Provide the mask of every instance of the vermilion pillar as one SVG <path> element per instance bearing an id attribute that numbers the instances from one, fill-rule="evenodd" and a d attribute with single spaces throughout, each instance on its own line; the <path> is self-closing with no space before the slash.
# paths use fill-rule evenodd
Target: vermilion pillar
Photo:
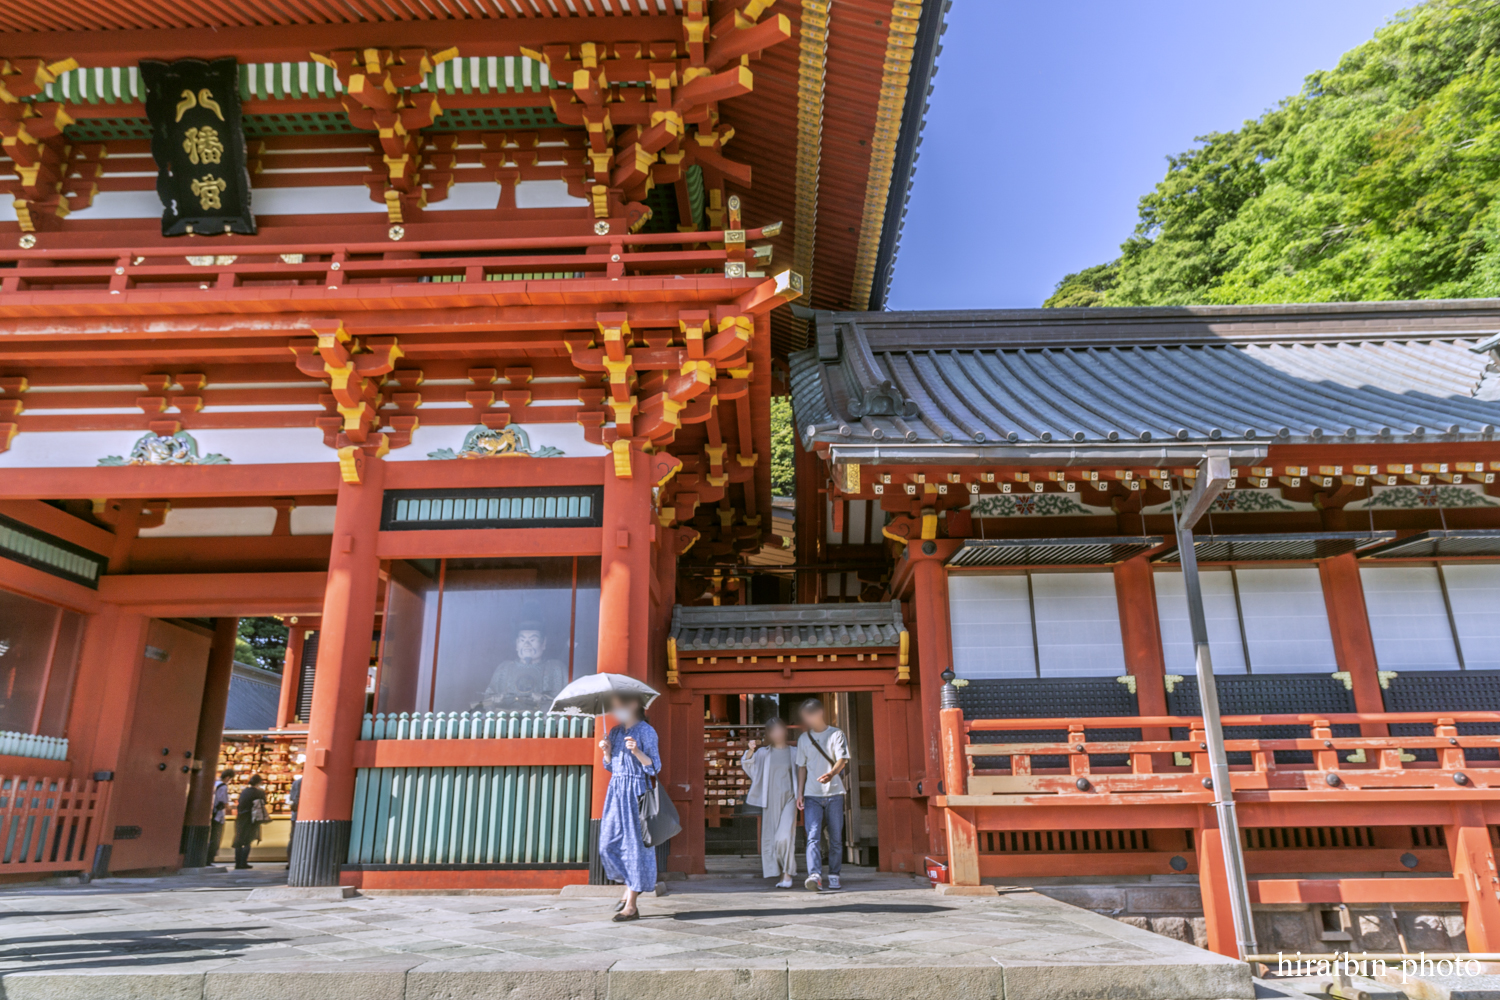
<path id="1" fill-rule="evenodd" d="M 631 479 L 621 479 L 611 471 L 606 472 L 603 497 L 598 670 L 602 672 L 627 673 L 643 681 L 648 680 L 650 595 L 652 575 L 652 486 L 648 456 L 631 448 Z"/>
<path id="2" fill-rule="evenodd" d="M 1167 715 L 1164 660 L 1151 565 L 1143 555 L 1115 565 L 1114 575 L 1125 659 L 1130 675 L 1135 678 L 1138 709 L 1141 715 Z M 1147 736 L 1143 738 L 1168 738 L 1164 731 L 1160 737 Z"/>
<path id="3" fill-rule="evenodd" d="M 1320 561 L 1319 567 L 1324 596 L 1338 667 L 1350 676 L 1356 711 L 1363 713 L 1379 713 L 1385 711 L 1378 673 L 1378 665 L 1357 560 L 1352 552 Z M 1388 727 L 1378 722 L 1362 725 L 1362 735 L 1381 736 L 1388 734 Z"/>
<path id="4" fill-rule="evenodd" d="M 1164 657 L 1154 585 L 1154 574 L 1148 560 L 1143 554 L 1115 565 L 1114 576 L 1125 661 L 1128 672 L 1134 678 L 1138 714 L 1145 716 L 1168 715 Z M 1148 728 L 1141 731 L 1144 740 L 1170 740 L 1170 730 L 1165 728 Z M 1154 766 L 1163 767 L 1171 763 L 1171 754 L 1153 755 Z"/>
<path id="5" fill-rule="evenodd" d="M 185 814 L 184 867 L 191 868 L 205 867 L 212 862 L 209 853 L 213 789 L 233 669 L 239 618 L 220 617 L 216 620 L 215 633 L 208 660 L 194 752 L 194 773 L 191 780 Z"/>
<path id="6" fill-rule="evenodd" d="M 914 541 L 908 546 L 906 557 L 913 561 L 913 589 L 911 601 L 916 628 L 919 690 L 922 705 L 924 778 L 922 782 L 922 793 L 929 798 L 941 793 L 938 788 L 943 774 L 940 726 L 940 689 L 943 683 L 940 675 L 952 665 L 952 649 L 948 608 L 948 580 L 943 564 L 943 557 L 951 552 L 954 542 Z M 929 808 L 929 848 L 946 854 L 945 832 L 941 827 L 942 815 L 940 810 Z M 923 552 L 923 547 L 931 547 L 931 552 Z"/>
<path id="7" fill-rule="evenodd" d="M 347 851 L 354 792 L 354 753 L 364 710 L 379 578 L 376 546 L 383 496 L 384 461 L 372 458 L 365 460 L 362 484 L 341 483 L 339 490 L 321 624 L 307 750 L 298 815 L 289 868 L 290 886 L 336 885 Z"/>
<path id="8" fill-rule="evenodd" d="M 603 487 L 598 664 L 598 672 L 624 673 L 647 682 L 649 675 L 649 642 L 651 631 L 652 537 L 655 531 L 652 516 L 652 483 L 649 457 L 632 447 L 629 479 L 618 476 L 612 461 L 608 462 Z M 591 881 L 604 881 L 597 855 L 599 824 L 608 773 L 598 764 L 594 770 L 594 814 L 590 826 Z M 670 712 L 667 697 L 654 702 L 651 720 L 661 736 L 660 745 L 665 748 L 670 742 L 670 732 L 663 722 Z"/>
<path id="9" fill-rule="evenodd" d="M 294 624 L 289 627 L 286 653 L 284 659 L 276 728 L 283 729 L 295 718 L 298 693 L 301 687 L 301 665 L 305 638 L 307 630 L 299 625 Z"/>

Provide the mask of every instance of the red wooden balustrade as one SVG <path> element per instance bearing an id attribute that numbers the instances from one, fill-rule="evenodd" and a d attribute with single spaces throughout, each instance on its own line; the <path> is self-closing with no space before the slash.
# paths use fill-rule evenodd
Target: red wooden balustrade
<path id="1" fill-rule="evenodd" d="M 257 285 L 299 285 L 337 287 L 352 284 L 400 284 L 426 281 L 483 282 L 491 276 L 539 274 L 616 278 L 629 274 L 698 273 L 708 270 L 721 274 L 731 255 L 724 245 L 725 232 L 658 233 L 387 242 L 266 245 L 221 242 L 180 249 L 146 248 L 0 250 L 0 262 L 16 262 L 0 271 L 0 293 L 28 291 L 120 291 L 135 288 L 230 288 Z M 743 241 L 770 238 L 781 230 L 778 224 L 743 231 L 743 238 L 732 243 L 737 257 L 754 267 Z M 187 249 L 196 249 L 213 263 L 195 265 L 187 262 Z M 398 253 L 404 259 L 388 259 L 386 255 Z"/>
<path id="2" fill-rule="evenodd" d="M 0 875 L 88 870 L 93 864 L 93 853 L 102 836 L 102 825 L 108 802 L 110 783 L 90 780 L 20 775 L 0 775 Z"/>
<path id="3" fill-rule="evenodd" d="M 1500 824 L 1500 760 L 1466 760 L 1465 751 L 1500 749 L 1500 735 L 1460 735 L 1459 723 L 1500 723 L 1500 712 L 1417 712 L 1224 716 L 1227 752 L 1250 754 L 1249 764 L 1231 765 L 1231 784 L 1243 830 L 1273 833 L 1296 829 L 1368 828 L 1378 838 L 1428 828 L 1441 832 L 1431 849 L 1382 841 L 1358 850 L 1266 850 L 1247 853 L 1251 898 L 1258 904 L 1325 904 L 1458 903 L 1464 912 L 1468 945 L 1473 952 L 1500 952 L 1500 889 L 1490 828 Z M 1068 842 L 1134 842 L 1143 834 L 1142 846 L 1108 855 L 1093 854 L 1077 874 L 1141 874 L 1166 869 L 1197 872 L 1212 949 L 1233 955 L 1235 943 L 1201 718 L 1187 716 L 966 720 L 959 708 L 941 710 L 942 793 L 933 801 L 943 814 L 952 882 L 977 886 L 982 876 L 1013 878 L 1036 872 L 1038 859 L 1057 869 L 1058 852 L 1036 858 L 981 852 L 981 839 L 1036 834 Z M 1333 725 L 1412 724 L 1432 727 L 1432 736 L 1333 736 Z M 1158 732 L 1188 729 L 1188 739 L 1089 740 L 1088 731 L 1126 727 Z M 976 733 L 1062 730 L 1066 740 L 1007 743 L 973 743 Z M 1235 739 L 1232 729 L 1247 726 L 1303 726 L 1307 738 Z M 1252 876 L 1327 871 L 1384 873 L 1378 878 L 1256 878 Z M 1304 751 L 1312 758 L 1302 763 L 1276 761 L 1276 751 Z M 1128 764 L 1105 767 L 1090 757 L 1125 756 Z M 1158 835 L 1178 838 L 1176 849 L 1162 849 L 1153 840 Z M 1038 757 L 1063 758 L 1064 767 L 1037 767 Z M 1423 878 L 1392 878 L 1417 864 Z M 1434 760 L 1416 760 L 1416 750 L 1431 750 Z"/>
<path id="4" fill-rule="evenodd" d="M 1212 799 L 1202 780 L 1210 768 L 1200 717 L 1156 716 L 1135 718 L 1072 718 L 963 721 L 962 751 L 965 761 L 962 788 L 976 794 L 1059 794 L 1092 795 L 1154 791 L 1192 793 Z M 1225 738 L 1226 752 L 1250 752 L 1251 763 L 1230 766 L 1234 791 L 1300 789 L 1323 791 L 1429 787 L 1440 780 L 1459 787 L 1500 782 L 1500 760 L 1465 760 L 1464 749 L 1500 749 L 1500 735 L 1459 735 L 1457 722 L 1500 723 L 1498 712 L 1418 712 L 1224 716 L 1225 731 L 1244 726 L 1304 726 L 1310 730 L 1307 738 L 1277 739 Z M 1334 737 L 1333 724 L 1398 723 L 1433 726 L 1433 736 Z M 1090 741 L 1087 730 L 1124 727 L 1189 729 L 1187 740 Z M 972 733 L 1058 729 L 1068 733 L 1065 742 L 972 743 Z M 1274 751 L 1309 751 L 1311 763 L 1277 763 Z M 1128 766 L 1097 766 L 1090 755 L 1127 755 Z M 1067 765 L 1061 768 L 1033 768 L 1033 757 L 1065 757 Z M 975 761 L 1010 757 L 1009 768 L 982 769 Z M 1417 748 L 1435 750 L 1436 761 L 1407 760 Z M 1188 764 L 1169 763 L 1180 755 L 1190 760 Z M 1351 752 L 1365 759 L 1350 761 L 1343 756 Z M 1470 777 L 1471 769 L 1487 773 Z"/>

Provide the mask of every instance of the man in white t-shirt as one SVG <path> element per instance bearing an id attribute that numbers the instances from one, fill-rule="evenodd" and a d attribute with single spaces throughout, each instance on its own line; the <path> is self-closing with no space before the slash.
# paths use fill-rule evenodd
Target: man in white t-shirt
<path id="1" fill-rule="evenodd" d="M 809 698 L 800 705 L 799 714 L 804 730 L 797 743 L 795 763 L 796 771 L 797 807 L 803 811 L 807 840 L 806 855 L 808 876 L 804 884 L 808 890 L 819 891 L 823 888 L 821 838 L 825 827 L 829 833 L 828 888 L 839 889 L 843 847 L 844 809 L 844 784 L 840 776 L 849 763 L 847 736 L 839 729 L 828 725 L 824 706 L 819 699 Z"/>

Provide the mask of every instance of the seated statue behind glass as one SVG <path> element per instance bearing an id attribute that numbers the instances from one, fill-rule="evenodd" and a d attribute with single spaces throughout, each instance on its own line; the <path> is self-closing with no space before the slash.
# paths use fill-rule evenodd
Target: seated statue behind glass
<path id="1" fill-rule="evenodd" d="M 566 661 L 546 657 L 547 639 L 540 622 L 525 621 L 520 624 L 515 641 L 515 658 L 502 661 L 495 669 L 478 708 L 488 711 L 546 711 L 557 693 L 568 683 Z"/>

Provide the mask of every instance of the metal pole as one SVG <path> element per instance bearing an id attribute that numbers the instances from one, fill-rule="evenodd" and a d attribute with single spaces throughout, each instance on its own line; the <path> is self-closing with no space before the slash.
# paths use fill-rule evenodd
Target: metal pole
<path id="1" fill-rule="evenodd" d="M 1181 510 L 1174 509 L 1174 521 L 1194 646 L 1199 696 L 1210 763 L 1210 776 L 1222 846 L 1239 955 L 1242 960 L 1257 952 L 1252 913 L 1226 754 L 1192 529 L 1230 479 L 1228 455 L 1211 453 L 1200 462 L 1197 480 Z"/>

